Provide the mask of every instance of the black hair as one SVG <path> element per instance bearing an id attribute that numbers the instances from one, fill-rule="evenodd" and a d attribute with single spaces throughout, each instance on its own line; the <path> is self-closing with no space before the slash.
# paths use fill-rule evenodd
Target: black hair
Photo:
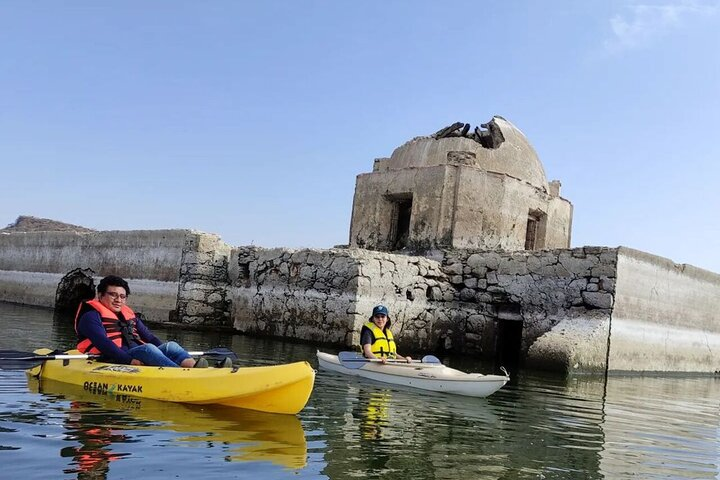
<path id="1" fill-rule="evenodd" d="M 114 275 L 110 275 L 103 278 L 98 284 L 97 289 L 98 294 L 104 294 L 107 290 L 107 286 L 116 286 L 121 287 L 125 289 L 127 295 L 130 295 L 130 289 L 128 283 L 123 278 Z"/>

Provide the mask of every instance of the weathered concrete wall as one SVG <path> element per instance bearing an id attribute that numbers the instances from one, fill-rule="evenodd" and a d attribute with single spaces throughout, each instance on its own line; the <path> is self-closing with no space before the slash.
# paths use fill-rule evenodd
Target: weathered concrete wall
<path id="1" fill-rule="evenodd" d="M 485 171 L 476 167 L 457 165 L 443 165 L 423 168 L 414 168 L 361 175 L 357 178 L 350 237 L 351 246 L 385 251 L 394 249 L 393 226 L 397 213 L 393 203 L 400 199 L 412 199 L 412 215 L 407 246 L 414 250 L 419 250 L 446 247 L 492 250 L 499 249 L 511 251 L 524 249 L 528 216 L 530 212 L 542 212 L 545 218 L 537 248 L 564 248 L 569 245 L 572 214 L 572 204 L 562 198 L 554 197 L 527 183 L 503 174 Z"/>
<path id="2" fill-rule="evenodd" d="M 56 290 L 64 275 L 51 273 L 12 271 L 0 271 L 0 301 L 51 308 L 55 308 Z M 147 319 L 156 322 L 168 322 L 169 313 L 176 308 L 176 299 L 178 286 L 177 282 L 167 282 L 145 279 L 126 278 L 130 285 L 132 294 L 130 302 L 133 309 L 144 314 Z M 99 282 L 102 276 L 92 276 L 95 286 Z"/>
<path id="3" fill-rule="evenodd" d="M 96 273 L 95 283 L 104 276 L 110 274 L 120 275 L 130 282 L 132 294 L 132 306 L 152 321 L 167 321 L 170 312 L 176 308 L 178 284 L 183 248 L 188 230 L 155 230 L 151 231 L 117 231 L 84 233 L 62 232 L 21 232 L 0 234 L 0 301 L 4 301 L 52 308 L 54 304 L 57 287 L 63 276 L 76 268 L 89 269 Z"/>
<path id="4" fill-rule="evenodd" d="M 0 270 L 0 301 L 51 308 L 54 307 L 56 289 L 64 274 L 36 272 Z"/>
<path id="5" fill-rule="evenodd" d="M 145 230 L 141 231 L 112 231 L 85 233 L 61 232 L 28 232 L 0 234 L 0 270 L 53 273 L 65 274 L 75 268 L 89 268 L 96 272 L 111 272 L 122 277 L 133 278 L 145 278 L 163 281 L 178 281 L 181 256 L 187 230 Z"/>
<path id="6" fill-rule="evenodd" d="M 364 174 L 357 177 L 353 211 L 354 220 L 351 225 L 350 242 L 354 246 L 379 250 L 394 250 L 392 230 L 395 218 L 394 199 L 401 198 L 412 198 L 412 220 L 408 244 L 430 248 L 435 242 L 429 240 L 439 238 L 449 243 L 451 237 L 453 201 L 454 178 L 447 171 L 453 167 L 443 166 L 416 168 L 400 171 L 392 171 L 381 174 Z"/>
<path id="7" fill-rule="evenodd" d="M 530 212 L 543 212 L 546 217 L 535 249 L 552 248 L 568 248 L 572 215 L 572 206 L 568 201 L 558 197 L 553 197 L 534 186 L 503 174 L 463 167 L 458 173 L 460 179 L 455 209 L 452 239 L 454 248 L 513 251 L 525 249 L 527 220 Z"/>
<path id="8" fill-rule="evenodd" d="M 613 372 L 634 371 L 664 371 L 720 372 L 720 275 L 688 265 L 678 265 L 667 259 L 628 248 L 623 247 L 619 249 L 617 295 L 612 320 L 609 362 L 608 369 Z"/>

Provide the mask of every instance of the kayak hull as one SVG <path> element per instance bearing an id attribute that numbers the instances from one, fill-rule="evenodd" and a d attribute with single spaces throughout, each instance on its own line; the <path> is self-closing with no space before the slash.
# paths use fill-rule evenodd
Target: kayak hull
<path id="1" fill-rule="evenodd" d="M 101 391 L 163 401 L 202 405 L 209 404 L 223 405 L 273 413 L 296 414 L 306 405 L 313 388 L 315 372 L 307 362 L 297 362 L 288 364 L 254 367 L 228 368 L 172 368 L 110 364 L 88 359 L 74 360 L 49 360 L 27 372 L 31 376 L 79 386 L 88 391 Z"/>
<path id="2" fill-rule="evenodd" d="M 317 356 L 320 368 L 330 371 L 369 379 L 381 382 L 432 391 L 474 397 L 486 397 L 494 393 L 505 385 L 509 380 L 509 376 L 499 375 L 486 375 L 475 373 L 468 373 L 453 369 L 441 364 L 401 363 L 393 363 L 383 364 L 379 362 L 366 362 L 359 368 L 348 368 L 339 360 L 338 356 L 318 351 Z"/>

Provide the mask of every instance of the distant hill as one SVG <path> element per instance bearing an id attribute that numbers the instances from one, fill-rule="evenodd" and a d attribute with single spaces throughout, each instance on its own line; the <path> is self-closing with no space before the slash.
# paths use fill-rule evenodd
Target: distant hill
<path id="1" fill-rule="evenodd" d="M 84 227 L 70 224 L 54 220 L 21 215 L 17 218 L 15 222 L 0 230 L 0 232 L 28 232 L 51 231 L 92 232 L 97 231 Z"/>

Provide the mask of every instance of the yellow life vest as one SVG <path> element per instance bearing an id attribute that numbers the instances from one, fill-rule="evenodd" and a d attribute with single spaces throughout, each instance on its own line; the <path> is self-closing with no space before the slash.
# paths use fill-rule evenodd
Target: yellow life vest
<path id="1" fill-rule="evenodd" d="M 369 329 L 373 335 L 374 341 L 371 345 L 371 350 L 373 354 L 377 356 L 394 358 L 396 355 L 396 345 L 390 328 L 386 328 L 384 332 L 371 321 L 364 324 L 364 327 Z"/>

